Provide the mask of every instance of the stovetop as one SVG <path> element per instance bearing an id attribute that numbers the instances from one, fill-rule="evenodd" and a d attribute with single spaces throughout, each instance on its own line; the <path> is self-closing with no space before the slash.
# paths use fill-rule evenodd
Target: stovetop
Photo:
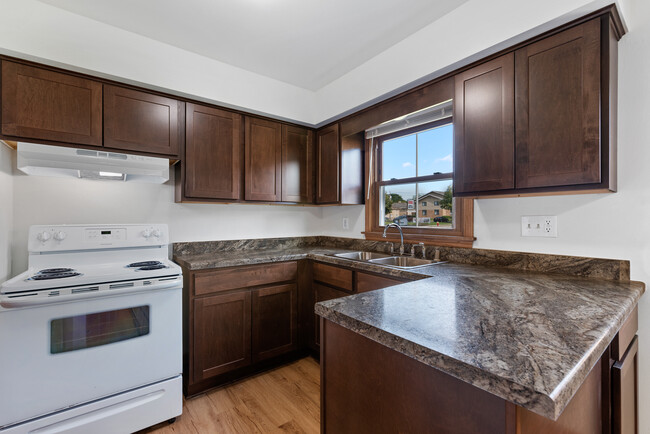
<path id="1" fill-rule="evenodd" d="M 161 259 L 130 262 L 110 262 L 94 264 L 83 264 L 67 267 L 59 266 L 42 269 L 30 268 L 25 272 L 6 282 L 0 288 L 0 292 L 5 294 L 24 291 L 61 288 L 65 287 L 144 279 L 165 276 L 171 276 L 181 274 L 180 266 L 166 259 Z"/>

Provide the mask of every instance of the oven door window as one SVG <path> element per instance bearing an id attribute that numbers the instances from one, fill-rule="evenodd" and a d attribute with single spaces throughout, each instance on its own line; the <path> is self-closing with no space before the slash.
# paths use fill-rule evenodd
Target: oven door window
<path id="1" fill-rule="evenodd" d="M 56 319 L 51 321 L 50 353 L 55 354 L 90 348 L 131 339 L 148 334 L 150 326 L 150 306 L 139 306 L 135 307 Z"/>

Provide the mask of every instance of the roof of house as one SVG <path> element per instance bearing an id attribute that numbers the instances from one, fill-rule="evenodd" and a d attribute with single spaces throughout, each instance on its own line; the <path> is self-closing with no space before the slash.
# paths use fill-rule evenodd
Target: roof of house
<path id="1" fill-rule="evenodd" d="M 441 200 L 444 196 L 445 192 L 441 191 L 431 191 L 427 193 L 420 196 L 419 199 L 420 201 L 426 198 L 430 197 L 437 200 Z"/>

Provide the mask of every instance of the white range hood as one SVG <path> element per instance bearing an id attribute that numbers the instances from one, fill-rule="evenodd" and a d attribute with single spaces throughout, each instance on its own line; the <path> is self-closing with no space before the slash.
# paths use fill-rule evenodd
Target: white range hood
<path id="1" fill-rule="evenodd" d="M 132 155 L 128 154 L 53 146 L 19 142 L 17 146 L 17 168 L 28 175 L 70 177 L 103 180 L 128 181 L 154 183 L 161 184 L 169 180 L 169 160 L 162 158 Z"/>

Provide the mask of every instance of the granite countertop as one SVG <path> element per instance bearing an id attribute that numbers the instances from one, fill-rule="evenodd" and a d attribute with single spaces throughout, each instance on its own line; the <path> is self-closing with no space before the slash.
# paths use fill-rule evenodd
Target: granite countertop
<path id="1" fill-rule="evenodd" d="M 174 254 L 174 260 L 189 270 L 196 270 L 302 259 L 306 258 L 373 272 L 417 280 L 388 288 L 318 303 L 315 308 L 316 313 L 333 322 L 448 374 L 555 421 L 574 395 L 637 303 L 645 288 L 644 283 L 534 272 L 487 266 L 447 263 L 406 270 L 333 257 L 333 253 L 349 251 L 349 248 L 309 246 L 274 246 L 266 249 L 234 249 L 223 251 L 190 250 Z"/>
<path id="2" fill-rule="evenodd" d="M 388 288 L 316 304 L 316 313 L 331 321 L 464 381 L 555 421 L 574 395 L 637 303 L 645 288 L 644 283 L 607 281 L 581 277 L 537 274 L 475 266 L 443 264 L 434 269 L 433 277 Z"/>

